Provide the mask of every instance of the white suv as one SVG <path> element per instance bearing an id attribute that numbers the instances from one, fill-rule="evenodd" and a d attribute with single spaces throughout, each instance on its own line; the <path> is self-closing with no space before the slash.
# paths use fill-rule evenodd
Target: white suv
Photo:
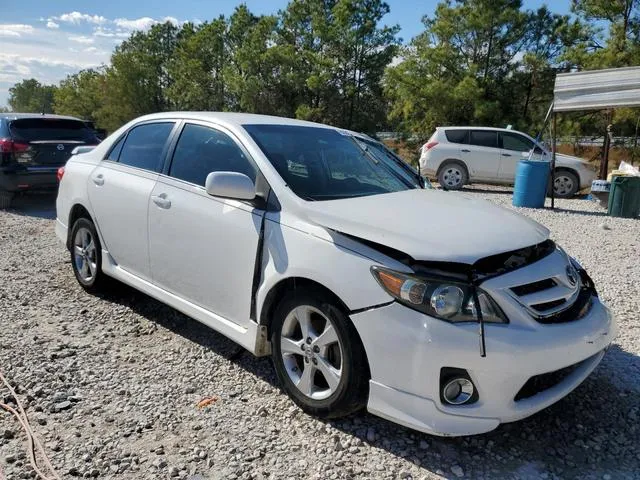
<path id="1" fill-rule="evenodd" d="M 567 395 L 596 368 L 617 330 L 586 272 L 550 240 L 547 228 L 489 202 L 429 189 L 343 130 L 303 121 L 247 114 L 180 112 L 148 115 L 128 123 L 90 152 L 73 155 L 62 172 L 57 204 L 56 233 L 69 249 L 73 271 L 80 285 L 90 292 L 108 288 L 110 277 L 131 285 L 222 333 L 257 356 L 271 355 L 281 386 L 301 408 L 314 415 L 337 418 L 366 406 L 370 412 L 412 428 L 437 435 L 466 435 L 491 431 L 500 424 L 529 416 Z"/>
<path id="2" fill-rule="evenodd" d="M 551 161 L 551 154 L 546 148 L 524 133 L 507 129 L 480 127 L 439 127 L 421 149 L 420 166 L 422 175 L 437 179 L 442 187 L 449 190 L 457 190 L 472 182 L 513 185 L 518 161 L 524 158 L 528 158 Z M 596 176 L 595 168 L 583 159 L 563 154 L 556 154 L 556 174 L 554 186 L 556 196 L 563 198 L 571 197 L 579 190 L 590 187 Z"/>

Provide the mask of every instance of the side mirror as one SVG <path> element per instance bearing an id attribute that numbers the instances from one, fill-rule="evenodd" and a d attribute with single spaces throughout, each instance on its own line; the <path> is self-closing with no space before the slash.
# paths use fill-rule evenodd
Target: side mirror
<path id="1" fill-rule="evenodd" d="M 527 160 L 532 153 L 531 149 L 530 151 L 525 151 L 521 152 L 521 157 Z"/>
<path id="2" fill-rule="evenodd" d="M 206 177 L 205 187 L 206 191 L 209 195 L 234 199 L 241 200 L 253 200 L 256 196 L 254 183 L 247 175 L 235 172 L 212 172 Z"/>

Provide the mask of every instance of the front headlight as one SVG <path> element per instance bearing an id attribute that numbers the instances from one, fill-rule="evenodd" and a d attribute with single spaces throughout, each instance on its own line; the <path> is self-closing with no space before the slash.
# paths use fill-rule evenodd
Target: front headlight
<path id="1" fill-rule="evenodd" d="M 476 289 L 483 321 L 490 323 L 509 323 L 499 307 L 489 296 L 486 292 L 470 284 L 440 279 L 419 277 L 402 273 L 382 267 L 372 266 L 371 272 L 383 289 L 402 304 L 436 318 L 450 322 L 478 322 L 478 318 L 476 306 L 473 295 L 474 288 Z"/>

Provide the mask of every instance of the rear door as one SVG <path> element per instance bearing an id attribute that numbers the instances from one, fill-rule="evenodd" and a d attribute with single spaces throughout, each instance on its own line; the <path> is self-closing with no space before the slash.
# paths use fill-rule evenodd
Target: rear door
<path id="1" fill-rule="evenodd" d="M 498 138 L 497 131 L 489 130 L 475 130 L 471 129 L 469 137 L 469 149 L 462 148 L 464 154 L 463 158 L 470 173 L 471 179 L 482 179 L 490 181 L 494 181 L 498 180 L 498 176 L 500 164 L 500 151 L 498 147 Z"/>
<path id="2" fill-rule="evenodd" d="M 528 158 L 529 152 L 533 149 L 532 159 L 537 160 L 542 159 L 543 151 L 538 147 L 534 148 L 534 142 L 525 136 L 516 132 L 499 132 L 499 138 L 501 149 L 501 156 L 499 172 L 500 179 L 508 182 L 513 183 L 515 179 L 515 174 L 518 162 L 525 156 Z"/>
<path id="3" fill-rule="evenodd" d="M 103 248 L 108 251 L 119 267 L 147 281 L 151 280 L 149 261 L 148 234 L 148 209 L 149 199 L 165 159 L 169 141 L 176 123 L 169 119 L 136 125 L 116 142 L 105 159 L 92 172 L 88 181 L 89 198 L 104 242 Z"/>
<path id="4" fill-rule="evenodd" d="M 73 149 L 78 146 L 87 145 L 97 145 L 99 141 L 92 130 L 79 120 L 41 117 L 17 119 L 10 122 L 9 127 L 11 138 L 14 143 L 29 146 L 15 150 L 15 161 L 26 166 L 47 167 L 58 167 L 64 165 L 70 156 Z"/>

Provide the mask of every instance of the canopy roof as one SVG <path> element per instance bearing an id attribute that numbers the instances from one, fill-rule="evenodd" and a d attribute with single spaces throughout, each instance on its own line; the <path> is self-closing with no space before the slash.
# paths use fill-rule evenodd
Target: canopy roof
<path id="1" fill-rule="evenodd" d="M 619 68 L 559 74 L 556 77 L 554 89 L 554 100 L 553 111 L 558 112 L 640 106 L 640 67 Z"/>

